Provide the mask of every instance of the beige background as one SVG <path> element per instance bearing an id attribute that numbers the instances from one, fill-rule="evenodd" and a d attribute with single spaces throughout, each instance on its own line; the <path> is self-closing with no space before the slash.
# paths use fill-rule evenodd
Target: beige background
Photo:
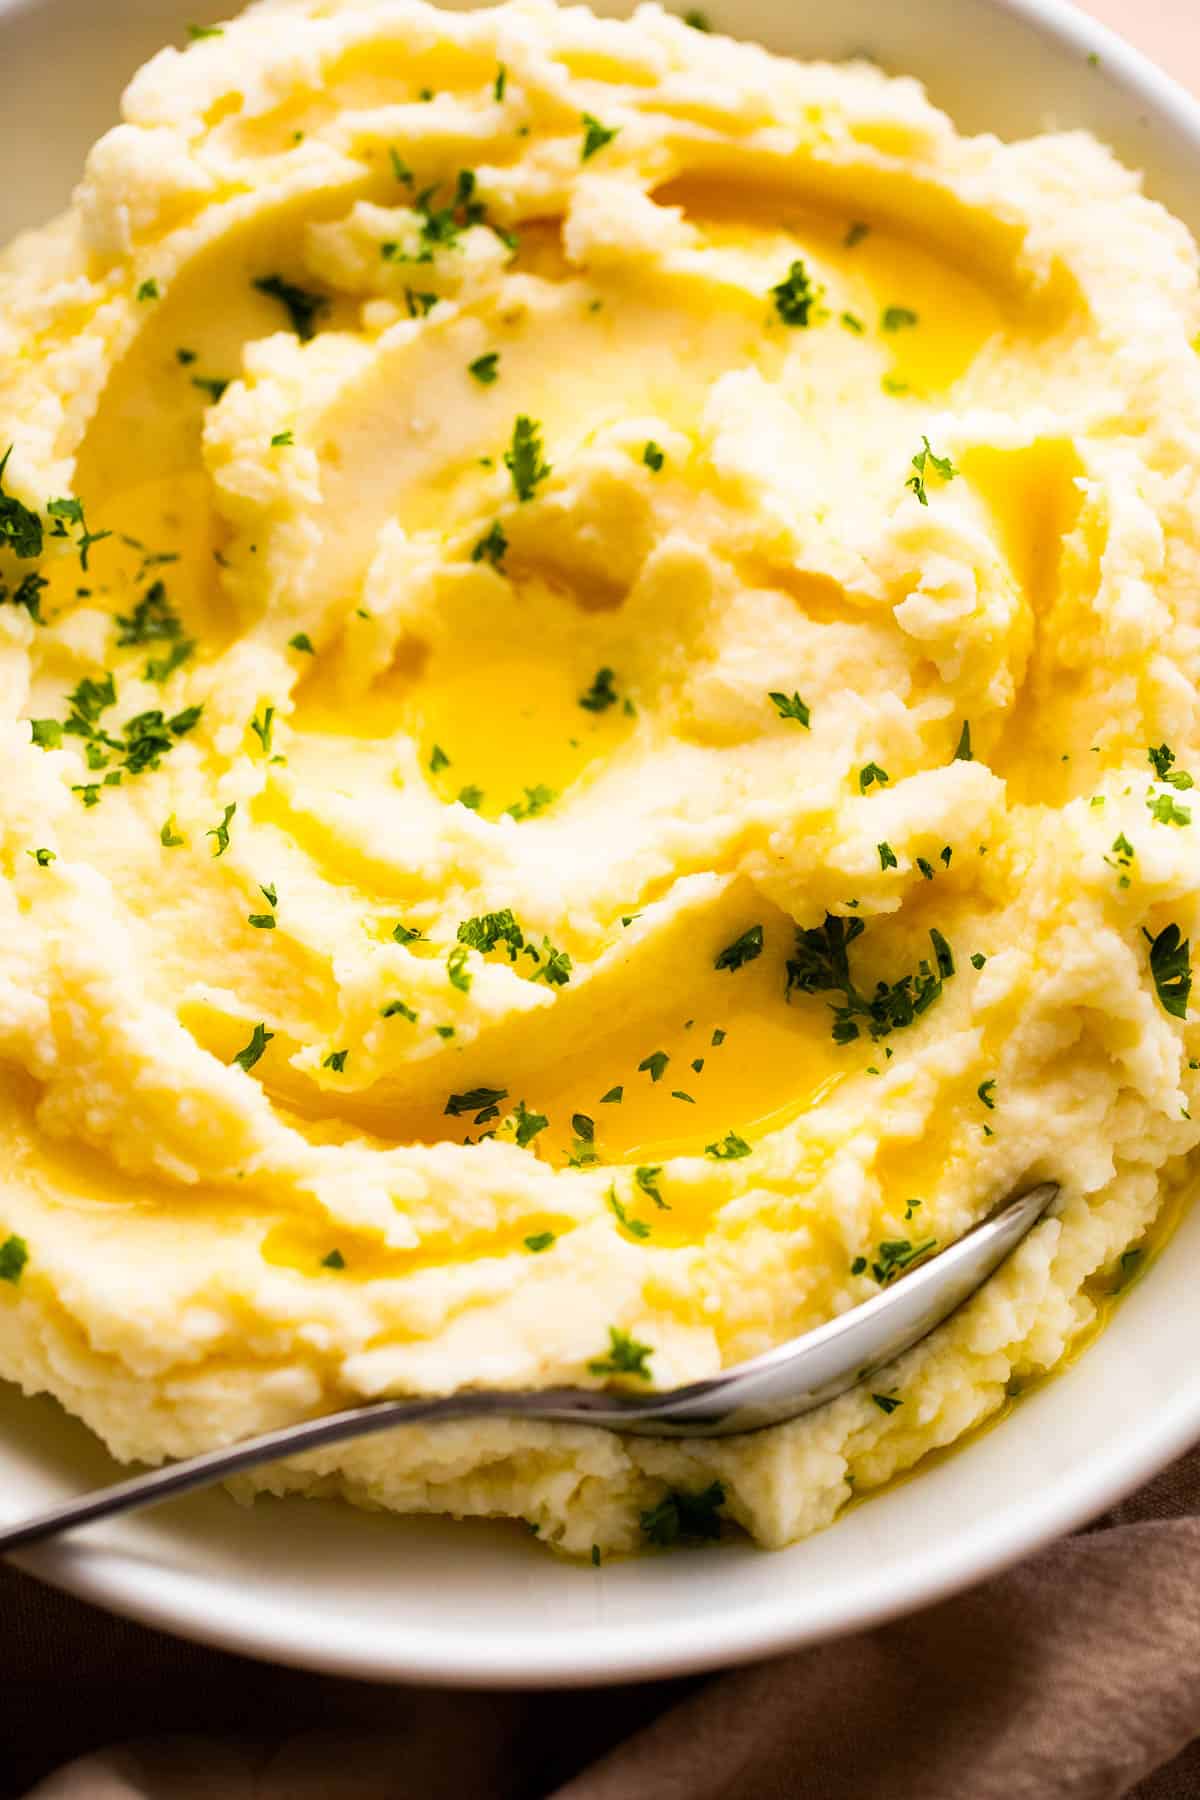
<path id="1" fill-rule="evenodd" d="M 1195 91 L 1200 92 L 1200 0 L 1076 0 L 1077 10 L 1091 15 L 1115 29 L 1156 60 L 1179 80 L 1187 82 Z"/>

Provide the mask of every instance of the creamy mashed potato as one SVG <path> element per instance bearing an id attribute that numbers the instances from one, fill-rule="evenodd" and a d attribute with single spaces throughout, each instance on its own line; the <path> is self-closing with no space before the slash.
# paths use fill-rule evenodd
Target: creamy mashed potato
<path id="1" fill-rule="evenodd" d="M 4 747 L 0 964 L 0 1375 L 57 1397 L 125 1459 L 176 1456 L 371 1395 L 622 1379 L 635 1388 L 705 1377 L 864 1300 L 1026 1182 L 1059 1181 L 1063 1203 L 969 1307 L 882 1377 L 801 1422 L 741 1441 L 665 1443 L 505 1422 L 402 1431 L 259 1472 L 252 1482 L 402 1510 L 522 1516 L 566 1551 L 619 1550 L 726 1518 L 778 1546 L 999 1410 L 1015 1386 L 1059 1364 L 1136 1261 L 1197 1138 L 1188 941 L 1196 915 L 1198 306 L 1195 245 L 1098 143 L 1076 132 L 1017 144 L 962 138 L 913 83 L 866 66 L 798 66 L 643 6 L 629 23 L 532 2 L 455 15 L 407 0 L 263 0 L 239 20 L 156 57 L 134 80 L 65 217 L 11 246 L 0 272 L 0 726 Z"/>

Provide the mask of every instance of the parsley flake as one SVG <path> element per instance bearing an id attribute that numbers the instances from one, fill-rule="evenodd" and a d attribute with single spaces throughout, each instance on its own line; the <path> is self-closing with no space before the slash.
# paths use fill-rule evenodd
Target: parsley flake
<path id="1" fill-rule="evenodd" d="M 637 1342 L 630 1333 L 616 1327 L 609 1327 L 609 1349 L 605 1356 L 590 1361 L 587 1366 L 590 1373 L 601 1375 L 629 1375 L 648 1381 L 653 1378 L 646 1364 L 649 1357 L 653 1354 L 652 1347 Z"/>
<path id="2" fill-rule="evenodd" d="M 818 289 L 814 286 L 802 261 L 798 259 L 791 263 L 787 277 L 768 291 L 781 320 L 790 327 L 808 327 L 811 311 L 819 296 Z"/>
<path id="3" fill-rule="evenodd" d="M 640 1529 L 649 1542 L 661 1548 L 667 1548 L 689 1541 L 714 1541 L 720 1538 L 721 1526 L 719 1511 L 726 1497 L 724 1485 L 718 1479 L 703 1491 L 693 1493 L 671 1489 L 655 1507 L 643 1511 L 640 1516 Z"/>
<path id="4" fill-rule="evenodd" d="M 612 141 L 618 134 L 619 128 L 607 128 L 588 112 L 580 115 L 584 129 L 584 137 L 581 154 L 581 161 L 585 162 Z"/>
<path id="5" fill-rule="evenodd" d="M 233 1062 L 248 1072 L 257 1064 L 275 1033 L 268 1031 L 263 1023 L 259 1022 L 254 1026 L 250 1040 L 233 1058 Z"/>
<path id="6" fill-rule="evenodd" d="M 213 836 L 216 840 L 216 847 L 213 853 L 213 857 L 220 857 L 228 850 L 230 840 L 229 825 L 237 809 L 237 802 L 226 804 L 221 822 L 217 827 L 209 829 L 204 835 Z"/>
<path id="7" fill-rule="evenodd" d="M 923 448 L 910 459 L 914 472 L 905 483 L 905 487 L 913 492 L 922 506 L 928 506 L 926 479 L 930 469 L 946 482 L 953 479 L 958 473 L 949 457 L 939 457 L 932 449 L 928 437 L 923 435 Z"/>
<path id="8" fill-rule="evenodd" d="M 495 383 L 498 378 L 499 352 L 493 351 L 481 355 L 468 365 L 468 372 L 482 385 L 487 386 Z"/>
<path id="9" fill-rule="evenodd" d="M 1179 925 L 1171 922 L 1154 937 L 1143 927 L 1143 934 L 1150 945 L 1149 966 L 1160 1002 L 1168 1015 L 1186 1020 L 1192 979 L 1189 939 L 1183 938 Z"/>
<path id="10" fill-rule="evenodd" d="M 617 703 L 619 697 L 614 686 L 614 670 L 608 666 L 598 669 L 589 687 L 578 699 L 579 707 L 596 714 L 601 713 Z"/>
<path id="11" fill-rule="evenodd" d="M 714 969 L 734 972 L 761 955 L 764 945 L 764 928 L 760 923 L 750 927 L 721 951 L 715 960 Z"/>
<path id="12" fill-rule="evenodd" d="M 751 1145 L 739 1135 L 731 1131 L 721 1140 L 705 1146 L 705 1154 L 714 1159 L 720 1161 L 741 1159 L 751 1154 Z"/>
<path id="13" fill-rule="evenodd" d="M 15 1286 L 19 1283 L 23 1271 L 29 1259 L 28 1247 L 25 1239 L 15 1234 L 10 1234 L 0 1245 L 0 1280 Z"/>
<path id="14" fill-rule="evenodd" d="M 254 280 L 253 285 L 257 291 L 278 301 L 286 310 L 292 331 L 304 342 L 315 336 L 317 318 L 328 309 L 329 301 L 324 297 L 301 288 L 287 281 L 279 273 Z"/>
<path id="15" fill-rule="evenodd" d="M 526 415 L 519 415 L 515 421 L 510 449 L 504 453 L 503 460 L 511 475 L 518 501 L 527 502 L 533 498 L 537 487 L 549 477 L 552 468 L 542 460 L 543 450 L 539 425 Z"/>
<path id="16" fill-rule="evenodd" d="M 767 696 L 773 703 L 780 719 L 797 721 L 804 728 L 810 728 L 810 709 L 797 693 L 793 692 L 790 697 L 781 691 L 770 691 Z"/>

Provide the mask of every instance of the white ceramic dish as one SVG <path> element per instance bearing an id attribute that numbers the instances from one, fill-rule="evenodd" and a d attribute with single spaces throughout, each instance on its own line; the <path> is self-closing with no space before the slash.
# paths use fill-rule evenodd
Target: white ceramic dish
<path id="1" fill-rule="evenodd" d="M 364 1678 L 478 1685 L 562 1685 L 668 1675 L 765 1655 L 861 1628 L 977 1581 L 1105 1508 L 1200 1437 L 1200 1316 L 1193 1277 L 1200 1260 L 1200 1211 L 1193 1211 L 1165 1253 L 1119 1308 L 1109 1330 L 1071 1369 L 1023 1402 L 1006 1422 L 954 1456 L 856 1510 L 828 1531 L 776 1555 L 739 1545 L 591 1568 L 553 1560 L 517 1528 L 366 1515 L 332 1504 L 263 1501 L 246 1511 L 218 1493 L 100 1528 L 19 1560 L 32 1573 L 107 1607 L 229 1649 Z M 1052 126 L 1089 126 L 1148 175 L 1149 190 L 1200 231 L 1200 109 L 1137 54 L 1059 0 L 910 0 L 901 8 L 870 0 L 711 0 L 714 22 L 783 51 L 835 58 L 868 49 L 887 65 L 919 75 L 964 128 L 1017 136 Z M 147 52 L 184 34 L 182 20 L 219 16 L 205 0 L 0 0 L 0 65 L 6 74 L 0 157 L 11 177 L 0 189 L 0 238 L 47 215 L 65 201 L 86 147 L 111 119 L 122 80 Z M 51 1404 L 0 1387 L 0 1486 L 4 1515 L 16 1516 L 118 1473 L 93 1438 Z"/>

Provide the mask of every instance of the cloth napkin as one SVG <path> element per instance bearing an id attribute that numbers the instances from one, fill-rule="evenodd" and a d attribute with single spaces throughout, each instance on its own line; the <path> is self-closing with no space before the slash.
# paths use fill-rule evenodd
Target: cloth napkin
<path id="1" fill-rule="evenodd" d="M 1197 1800 L 1200 1795 L 1200 1449 L 1094 1525 L 980 1588 L 884 1628 L 716 1678 L 574 1693 L 474 1694 L 375 1687 L 273 1668 L 184 1643 L 107 1616 L 0 1566 L 0 1794 L 32 1800 L 745 1800 Z M 1200 90 L 1200 0 L 1085 0 L 1084 9 L 1128 35 L 1181 79 Z"/>

